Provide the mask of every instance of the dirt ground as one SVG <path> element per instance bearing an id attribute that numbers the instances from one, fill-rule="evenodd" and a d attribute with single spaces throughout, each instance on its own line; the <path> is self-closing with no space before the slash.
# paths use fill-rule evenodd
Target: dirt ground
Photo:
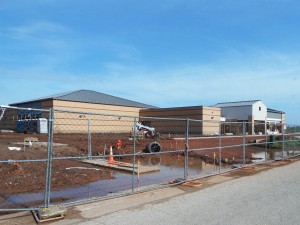
<path id="1" fill-rule="evenodd" d="M 10 194 L 39 192 L 45 190 L 45 182 L 48 136 L 45 134 L 0 133 L 0 161 L 12 160 L 10 163 L 4 162 L 0 163 L 0 172 L 1 176 L 0 189 L 0 200 Z M 52 190 L 59 190 L 63 188 L 71 187 L 96 181 L 102 179 L 114 179 L 108 169 L 99 168 L 74 159 L 66 160 L 54 160 L 52 170 Z M 133 140 L 129 138 L 127 134 L 92 134 L 91 139 L 92 156 L 108 154 L 111 145 L 115 154 L 132 154 L 134 147 Z M 53 141 L 53 157 L 72 157 L 87 156 L 88 152 L 88 136 L 85 134 L 54 134 Z M 188 145 L 189 149 L 194 149 L 189 151 L 189 157 L 199 157 L 211 164 L 215 153 L 218 157 L 219 138 L 213 137 L 211 138 L 204 138 L 190 139 Z M 147 145 L 152 142 L 157 141 L 162 147 L 161 151 L 182 150 L 178 153 L 171 153 L 174 154 L 184 155 L 185 143 L 184 137 L 180 139 L 176 139 L 166 135 L 166 137 L 161 136 L 159 139 L 139 139 L 136 144 L 136 153 L 143 153 Z M 222 163 L 234 163 L 240 161 L 242 154 L 242 146 L 222 148 Z M 222 147 L 226 146 L 239 145 L 243 143 L 242 137 L 224 137 L 221 141 Z M 247 161 L 250 161 L 253 152 L 264 151 L 264 145 L 261 147 L 247 147 L 246 152 Z M 24 146 L 24 138 L 33 137 L 38 139 L 37 143 L 33 142 L 31 146 L 26 142 Z M 255 140 L 264 140 L 264 136 L 251 137 L 246 137 L 246 143 Z M 17 163 L 13 160 L 44 160 L 43 162 L 38 161 Z M 116 144 L 118 140 L 122 140 L 122 146 L 119 151 Z M 8 147 L 20 147 L 21 151 L 9 150 Z M 85 170 L 75 169 L 78 167 L 85 167 Z M 209 150 L 198 150 L 202 148 L 212 148 Z M 94 172 L 96 168 L 99 172 Z"/>

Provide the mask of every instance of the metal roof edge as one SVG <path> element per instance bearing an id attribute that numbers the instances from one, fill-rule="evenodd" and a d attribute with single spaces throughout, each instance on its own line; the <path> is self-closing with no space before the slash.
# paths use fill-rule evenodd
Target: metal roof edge
<path id="1" fill-rule="evenodd" d="M 241 101 L 227 102 L 221 102 L 216 104 L 232 104 L 243 103 L 247 103 L 247 102 L 251 103 L 251 102 L 255 103 L 259 101 L 262 101 L 260 100 L 244 100 L 246 101 Z"/>
<path id="2" fill-rule="evenodd" d="M 246 100 L 248 101 L 243 101 L 227 102 L 221 102 L 211 106 L 212 107 L 236 107 L 249 106 L 254 104 L 260 101 L 261 102 L 263 101 L 259 100 Z"/>
<path id="3" fill-rule="evenodd" d="M 269 108 L 267 108 L 267 112 L 277 113 L 284 114 L 285 114 L 285 112 L 273 109 Z"/>
<path id="4" fill-rule="evenodd" d="M 97 104 L 114 105 L 125 106 L 129 107 L 144 108 L 156 108 L 158 107 L 139 102 L 127 99 L 115 96 L 96 91 L 83 89 L 78 89 L 80 90 L 70 91 L 48 96 L 35 99 L 30 99 L 32 100 L 25 101 L 9 104 L 9 105 L 13 106 L 17 105 L 30 103 L 38 101 L 51 100 L 71 101 L 75 102 L 90 103 Z M 63 98 L 69 95 L 74 94 L 81 91 L 94 92 L 95 94 L 99 94 L 122 100 L 129 103 L 128 105 L 126 104 L 114 104 L 100 103 L 87 101 L 73 100 L 68 100 Z"/>
<path id="5" fill-rule="evenodd" d="M 21 104 L 30 103 L 43 100 L 57 99 L 58 96 L 62 96 L 76 92 L 81 91 L 79 90 L 75 90 L 77 91 L 73 91 L 65 92 L 53 95 L 43 97 L 29 100 L 28 101 L 24 101 L 10 104 L 11 105 L 16 105 Z"/>

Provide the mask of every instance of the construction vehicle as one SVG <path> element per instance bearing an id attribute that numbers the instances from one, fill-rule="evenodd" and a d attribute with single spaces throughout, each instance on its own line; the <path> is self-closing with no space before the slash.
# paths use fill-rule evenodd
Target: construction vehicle
<path id="1" fill-rule="evenodd" d="M 135 127 L 135 131 L 143 131 L 144 135 L 144 137 L 155 137 L 159 134 L 155 131 L 155 128 L 144 125 L 142 123 L 138 122 L 136 122 Z"/>

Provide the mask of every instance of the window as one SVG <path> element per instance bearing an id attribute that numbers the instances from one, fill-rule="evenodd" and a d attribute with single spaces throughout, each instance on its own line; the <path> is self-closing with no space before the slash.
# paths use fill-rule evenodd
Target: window
<path id="1" fill-rule="evenodd" d="M 42 112 L 38 111 L 31 111 L 22 110 L 18 111 L 18 120 L 24 120 L 33 119 L 37 119 L 42 117 Z"/>
<path id="2" fill-rule="evenodd" d="M 261 111 L 261 107 L 259 107 L 259 111 Z"/>

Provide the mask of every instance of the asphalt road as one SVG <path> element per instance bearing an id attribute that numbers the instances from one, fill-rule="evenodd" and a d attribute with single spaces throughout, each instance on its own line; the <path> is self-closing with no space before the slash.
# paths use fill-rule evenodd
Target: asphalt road
<path id="1" fill-rule="evenodd" d="M 242 225 L 300 225 L 300 160 L 288 165 L 261 172 L 254 175 L 232 180 L 207 188 L 191 193 L 184 194 L 159 203 L 146 204 L 141 207 L 133 207 L 132 209 L 122 210 L 83 222 L 76 223 L 82 225 L 118 225 L 130 225 L 135 224 L 148 225 L 191 225 L 195 224 L 215 225 L 219 224 Z"/>

